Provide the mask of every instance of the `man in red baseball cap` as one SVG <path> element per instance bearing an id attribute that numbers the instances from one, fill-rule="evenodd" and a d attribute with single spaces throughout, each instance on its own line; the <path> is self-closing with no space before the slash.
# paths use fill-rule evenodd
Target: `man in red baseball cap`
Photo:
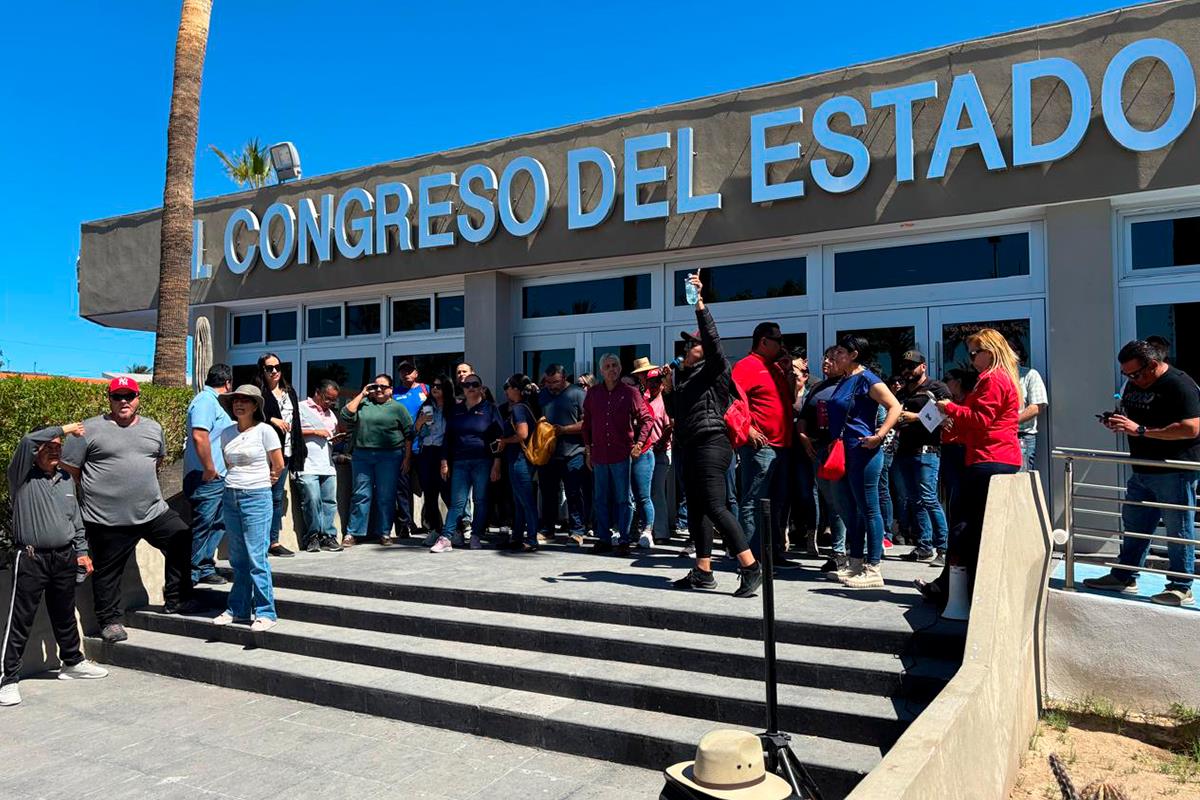
<path id="1" fill-rule="evenodd" d="M 93 588 L 95 611 L 104 641 L 112 643 L 129 638 L 123 626 L 120 591 L 124 569 L 139 540 L 144 539 L 165 554 L 164 613 L 189 613 L 199 608 L 193 599 L 190 569 L 191 535 L 189 527 L 164 501 L 156 475 L 166 452 L 163 430 L 158 421 L 137 415 L 141 388 L 133 378 L 121 377 L 112 379 L 108 387 L 109 413 L 84 421 L 85 435 L 71 438 L 63 448 L 62 463 L 82 482 L 81 512 L 94 563 Z"/>

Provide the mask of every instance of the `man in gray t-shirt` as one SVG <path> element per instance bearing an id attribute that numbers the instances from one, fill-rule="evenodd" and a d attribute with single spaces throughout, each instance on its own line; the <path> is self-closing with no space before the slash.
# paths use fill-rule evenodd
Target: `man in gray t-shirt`
<path id="1" fill-rule="evenodd" d="M 81 481 L 81 511 L 94 563 L 93 589 L 96 616 L 105 642 L 120 642 L 128 637 L 121 623 L 121 584 L 126 563 L 140 539 L 146 540 L 165 555 L 164 613 L 187 613 L 196 610 L 190 573 L 191 533 L 187 524 L 165 504 L 157 478 L 157 468 L 167 453 L 161 424 L 137 414 L 140 392 L 137 382 L 128 378 L 115 378 L 109 386 L 110 413 L 84 421 L 85 436 L 72 439 L 64 449 L 61 463 Z"/>

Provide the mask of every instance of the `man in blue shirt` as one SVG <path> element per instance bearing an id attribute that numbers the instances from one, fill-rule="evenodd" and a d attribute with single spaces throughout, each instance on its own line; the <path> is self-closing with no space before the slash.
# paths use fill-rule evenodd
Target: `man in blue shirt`
<path id="1" fill-rule="evenodd" d="M 392 397 L 408 411 L 411 419 L 415 420 L 419 409 L 429 395 L 428 385 L 418 382 L 419 372 L 414 363 L 406 360 L 399 363 Z M 410 473 L 402 470 L 398 476 L 395 525 L 397 535 L 403 537 L 416 535 L 416 527 L 413 516 L 413 489 Z M 419 439 L 413 439 L 412 452 L 414 456 L 419 452 Z"/>
<path id="2" fill-rule="evenodd" d="M 233 422 L 218 401 L 218 396 L 232 389 L 232 370 L 227 364 L 215 364 L 208 371 L 205 387 L 190 402 L 187 411 L 188 436 L 185 441 L 183 490 L 192 508 L 192 544 L 191 567 L 193 582 L 214 585 L 225 584 L 226 580 L 215 572 L 215 555 L 225 531 L 222 515 L 222 500 L 226 467 L 219 441 L 221 432 Z"/>

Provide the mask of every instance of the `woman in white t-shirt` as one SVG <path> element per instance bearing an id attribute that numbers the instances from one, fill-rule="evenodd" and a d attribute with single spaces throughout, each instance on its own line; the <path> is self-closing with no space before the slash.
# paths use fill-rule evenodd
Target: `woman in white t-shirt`
<path id="1" fill-rule="evenodd" d="M 216 625 L 227 625 L 235 621 L 251 623 L 251 630 L 257 632 L 269 630 L 277 623 L 270 566 L 267 558 L 272 518 L 272 487 L 284 468 L 280 439 L 271 425 L 265 423 L 262 392 L 255 386 L 247 384 L 238 387 L 234 392 L 221 395 L 219 401 L 236 423 L 223 429 L 219 440 L 227 467 L 222 505 L 223 518 L 226 529 L 230 562 L 234 575 L 226 611 L 213 619 Z"/>

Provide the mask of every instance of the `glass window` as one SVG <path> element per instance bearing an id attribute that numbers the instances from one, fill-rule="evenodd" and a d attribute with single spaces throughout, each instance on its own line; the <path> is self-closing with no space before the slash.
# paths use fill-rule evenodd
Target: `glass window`
<path id="1" fill-rule="evenodd" d="M 1168 362 L 1191 376 L 1200 375 L 1200 301 L 1169 304 L 1137 306 L 1136 311 L 1136 337 L 1142 340 L 1150 336 L 1161 336 L 1168 340 Z"/>
<path id="2" fill-rule="evenodd" d="M 722 337 L 721 341 L 723 349 L 731 362 L 735 363 L 751 351 L 752 336 L 744 336 L 742 337 Z M 792 351 L 799 349 L 807 353 L 808 344 L 807 337 L 807 332 L 787 332 L 786 327 L 783 331 L 785 346 Z M 684 345 L 682 340 L 677 339 L 674 348 L 674 355 L 679 356 L 683 355 Z M 815 366 L 819 367 L 819 363 Z"/>
<path id="3" fill-rule="evenodd" d="M 615 354 L 619 357 L 622 368 L 622 375 L 630 375 L 636 358 L 651 358 L 651 345 L 647 343 L 613 346 L 593 347 L 592 366 L 595 375 L 600 376 L 600 360 L 603 355 L 610 352 Z"/>
<path id="4" fill-rule="evenodd" d="M 267 312 L 267 340 L 272 342 L 279 341 L 294 341 L 297 337 L 297 319 L 295 310 Z"/>
<path id="5" fill-rule="evenodd" d="M 342 308 L 338 306 L 307 309 L 307 338 L 336 337 L 341 337 Z"/>
<path id="6" fill-rule="evenodd" d="M 464 295 L 438 295 L 436 299 L 436 327 L 440 330 L 464 327 Z"/>
<path id="7" fill-rule="evenodd" d="M 233 345 L 239 345 L 261 343 L 263 339 L 263 315 L 259 313 L 233 316 Z"/>
<path id="8" fill-rule="evenodd" d="M 410 361 L 417 367 L 419 375 L 419 381 L 428 384 L 432 382 L 439 374 L 444 374 L 453 379 L 457 365 L 464 362 L 464 354 L 460 352 L 445 353 L 403 354 L 393 356 L 391 364 L 391 372 L 394 382 L 398 382 L 399 364 L 405 361 Z"/>
<path id="9" fill-rule="evenodd" d="M 571 348 L 528 350 L 523 353 L 524 373 L 535 381 L 539 381 L 547 368 L 553 364 L 560 364 L 564 366 L 569 376 L 573 379 L 575 370 L 575 350 Z"/>
<path id="10" fill-rule="evenodd" d="M 350 336 L 379 334 L 381 330 L 381 308 L 378 302 L 359 304 L 346 304 L 346 335 Z"/>
<path id="11" fill-rule="evenodd" d="M 523 288 L 523 317 L 527 319 L 634 310 L 651 309 L 651 276 L 647 274 L 533 286 Z"/>
<path id="12" fill-rule="evenodd" d="M 1011 319 L 947 324 L 942 326 L 942 356 L 943 372 L 955 368 L 970 371 L 974 369 L 966 344 L 967 338 L 985 328 L 992 328 L 998 331 L 1012 344 L 1023 366 L 1029 366 L 1030 336 L 1030 321 L 1026 319 Z"/>
<path id="13" fill-rule="evenodd" d="M 427 297 L 418 299 L 392 300 L 392 332 L 420 331 L 431 329 L 430 306 L 430 301 Z"/>
<path id="14" fill-rule="evenodd" d="M 245 384 L 254 384 L 258 373 L 257 367 L 256 363 L 244 365 L 236 365 L 232 366 L 233 379 L 232 382 L 235 388 Z M 292 362 L 288 361 L 281 361 L 280 364 L 284 379 L 291 385 L 293 380 L 292 373 Z"/>
<path id="15" fill-rule="evenodd" d="M 749 263 L 745 263 L 702 269 L 703 298 L 706 303 L 739 301 L 804 295 L 806 291 L 807 261 L 804 257 Z M 684 287 L 686 279 L 693 269 L 674 270 L 674 306 L 687 306 Z"/>
<path id="16" fill-rule="evenodd" d="M 371 357 L 364 358 L 341 358 L 309 361 L 306 370 L 306 390 L 315 386 L 320 380 L 331 379 L 339 384 L 341 401 L 345 402 L 356 396 L 376 375 L 376 359 Z"/>
<path id="17" fill-rule="evenodd" d="M 1025 276 L 1030 274 L 1029 233 L 1018 233 L 959 240 L 841 252 L 835 254 L 834 273 L 835 291 L 842 292 Z"/>
<path id="18" fill-rule="evenodd" d="M 848 334 L 865 338 L 868 342 L 867 353 L 859 355 L 864 359 L 863 364 L 885 380 L 896 374 L 903 353 L 916 347 L 916 330 L 911 326 L 860 329 L 845 329 L 837 331 L 835 342 Z"/>
<path id="19" fill-rule="evenodd" d="M 1200 216 L 1178 217 L 1180 218 L 1135 223 L 1131 225 L 1132 266 L 1134 270 L 1166 267 L 1200 265 Z"/>

